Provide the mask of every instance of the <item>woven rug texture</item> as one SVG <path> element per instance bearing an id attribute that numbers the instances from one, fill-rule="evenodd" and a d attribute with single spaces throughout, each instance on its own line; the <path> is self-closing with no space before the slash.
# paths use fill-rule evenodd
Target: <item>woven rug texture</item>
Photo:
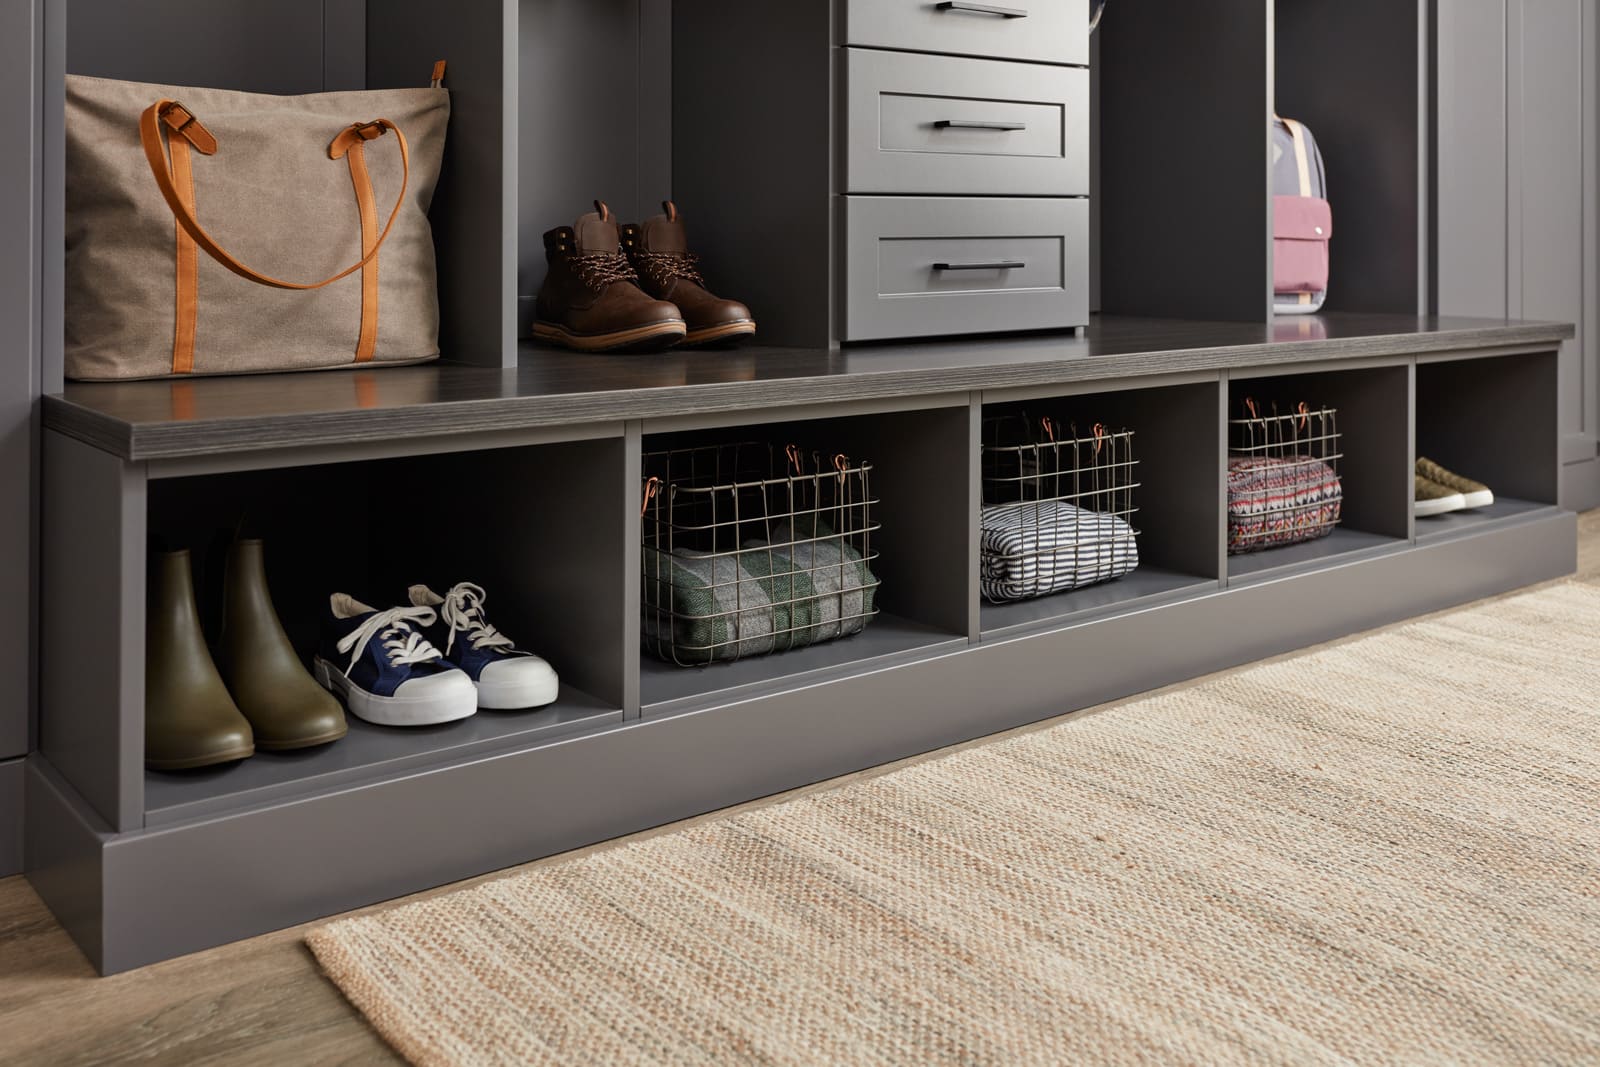
<path id="1" fill-rule="evenodd" d="M 306 939 L 326 972 L 396 1050 L 416 1064 L 558 1064 L 1597 1063 L 1600 1047 L 1600 586 L 1569 582 L 1474 607 L 843 785 L 321 928 Z"/>

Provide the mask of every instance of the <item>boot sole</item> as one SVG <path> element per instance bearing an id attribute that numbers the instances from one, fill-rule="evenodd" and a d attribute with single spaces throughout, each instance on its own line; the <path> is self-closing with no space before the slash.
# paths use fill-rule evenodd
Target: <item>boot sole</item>
<path id="1" fill-rule="evenodd" d="M 222 754 L 181 760 L 146 760 L 145 764 L 148 769 L 160 771 L 176 771 L 197 769 L 220 764 L 236 762 L 253 756 L 255 751 L 253 745 Z"/>
<path id="2" fill-rule="evenodd" d="M 682 346 L 694 346 L 735 339 L 755 335 L 757 325 L 751 320 L 741 320 L 737 322 L 726 323 L 688 332 L 682 342 Z"/>
<path id="3" fill-rule="evenodd" d="M 532 332 L 535 339 L 584 352 L 604 351 L 637 347 L 643 350 L 669 347 L 683 340 L 687 332 L 685 323 L 680 320 L 659 323 L 601 334 L 581 334 L 572 332 L 557 324 L 535 321 Z"/>
<path id="4" fill-rule="evenodd" d="M 285 742 L 263 742 L 258 739 L 256 743 L 257 751 L 290 751 L 327 744 L 344 738 L 348 732 L 348 726 L 337 731 L 316 737 Z"/>

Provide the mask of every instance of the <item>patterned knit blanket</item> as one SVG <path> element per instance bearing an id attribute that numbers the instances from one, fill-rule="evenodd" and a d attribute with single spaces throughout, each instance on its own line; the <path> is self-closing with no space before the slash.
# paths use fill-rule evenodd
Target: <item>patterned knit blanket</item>
<path id="1" fill-rule="evenodd" d="M 1308 456 L 1274 457 L 1236 456 L 1228 460 L 1228 552 L 1241 553 L 1305 541 L 1328 535 L 1341 518 L 1342 484 L 1334 470 L 1325 462 Z"/>

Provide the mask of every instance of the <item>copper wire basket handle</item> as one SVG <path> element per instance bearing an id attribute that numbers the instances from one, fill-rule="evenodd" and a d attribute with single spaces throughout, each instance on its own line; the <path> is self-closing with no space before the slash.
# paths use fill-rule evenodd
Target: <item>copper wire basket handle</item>
<path id="1" fill-rule="evenodd" d="M 640 511 L 641 519 L 646 514 L 651 500 L 658 496 L 661 485 L 661 479 L 656 476 L 651 476 L 645 482 Z"/>
<path id="2" fill-rule="evenodd" d="M 1303 399 L 1298 406 L 1297 412 L 1301 416 L 1300 423 L 1300 429 L 1307 432 L 1309 425 L 1310 407 Z"/>
<path id="3" fill-rule="evenodd" d="M 1107 436 L 1107 430 L 1103 423 L 1095 423 L 1093 427 L 1093 433 L 1095 444 L 1094 454 L 1097 458 L 1100 454 L 1105 440 Z"/>
<path id="4" fill-rule="evenodd" d="M 796 444 L 790 443 L 785 448 L 785 454 L 793 470 L 793 476 L 802 476 L 804 472 L 802 459 L 800 450 Z"/>
<path id="5" fill-rule="evenodd" d="M 1055 442 L 1056 438 L 1053 420 L 1048 416 L 1043 416 L 1040 421 L 1041 428 L 1048 438 L 1051 443 Z"/>
<path id="6" fill-rule="evenodd" d="M 842 453 L 836 453 L 833 457 L 833 464 L 837 472 L 838 478 L 842 486 L 845 481 L 848 474 L 850 465 L 848 457 Z"/>

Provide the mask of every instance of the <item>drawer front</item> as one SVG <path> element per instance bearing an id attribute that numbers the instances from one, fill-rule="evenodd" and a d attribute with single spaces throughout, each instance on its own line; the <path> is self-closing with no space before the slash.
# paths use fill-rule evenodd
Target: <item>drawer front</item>
<path id="1" fill-rule="evenodd" d="M 843 197 L 840 214 L 843 231 L 843 290 L 842 341 L 857 341 L 1072 327 L 1088 323 L 1088 200 L 1082 199 Z"/>
<path id="2" fill-rule="evenodd" d="M 854 193 L 1079 196 L 1089 193 L 1087 69 L 847 48 L 844 68 L 848 121 L 844 129 L 845 190 Z"/>
<path id="3" fill-rule="evenodd" d="M 933 0 L 844 0 L 844 39 L 842 44 L 1086 66 L 1088 62 L 1088 5 L 1081 0 L 999 0 L 993 3 L 937 2 Z"/>

